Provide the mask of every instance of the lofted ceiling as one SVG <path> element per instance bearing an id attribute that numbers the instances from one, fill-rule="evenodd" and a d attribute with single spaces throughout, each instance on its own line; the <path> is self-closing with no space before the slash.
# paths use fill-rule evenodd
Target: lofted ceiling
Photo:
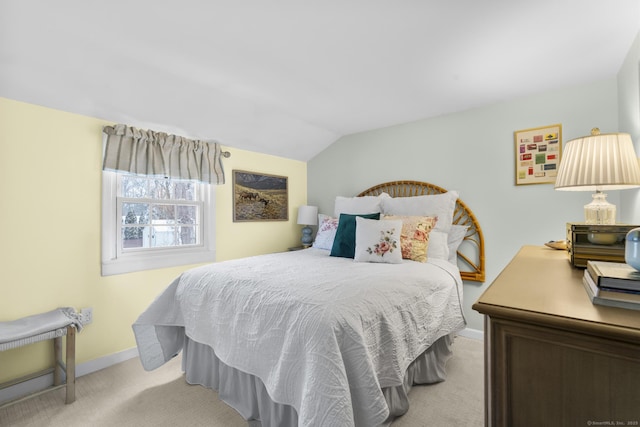
<path id="1" fill-rule="evenodd" d="M 226 146 L 307 161 L 337 140 L 339 136 L 469 109 L 566 86 L 614 78 L 640 29 L 640 0 L 384 0 L 183 0 L 179 1 L 125 0 L 96 1 L 78 0 L 0 0 L 0 96 L 120 123 L 197 138 L 216 140 Z"/>

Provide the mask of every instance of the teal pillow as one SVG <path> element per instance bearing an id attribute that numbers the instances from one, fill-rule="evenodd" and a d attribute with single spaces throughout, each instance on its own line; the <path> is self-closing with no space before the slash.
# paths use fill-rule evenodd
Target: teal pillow
<path id="1" fill-rule="evenodd" d="M 356 217 L 379 220 L 380 216 L 380 213 L 374 213 L 372 214 L 340 214 L 338 226 L 330 255 L 332 256 L 350 258 L 354 259 L 355 253 L 356 221 Z"/>

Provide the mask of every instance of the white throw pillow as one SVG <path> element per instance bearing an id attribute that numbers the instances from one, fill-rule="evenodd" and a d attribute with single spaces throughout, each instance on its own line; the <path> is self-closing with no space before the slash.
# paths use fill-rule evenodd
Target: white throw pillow
<path id="1" fill-rule="evenodd" d="M 385 199 L 390 197 L 387 193 L 383 193 L 378 196 L 347 197 L 337 196 L 334 203 L 334 213 L 335 217 L 339 218 L 341 214 L 365 214 L 382 212 L 382 201 Z"/>
<path id="2" fill-rule="evenodd" d="M 356 236 L 354 261 L 359 262 L 394 263 L 402 263 L 401 238 L 402 220 L 375 220 L 356 217 Z"/>
<path id="3" fill-rule="evenodd" d="M 382 199 L 382 213 L 385 215 L 432 216 L 438 216 L 438 221 L 434 229 L 439 231 L 448 232 L 451 227 L 456 202 L 459 196 L 458 191 L 449 191 L 443 194 L 407 197 L 386 198 Z"/>
<path id="4" fill-rule="evenodd" d="M 452 264 L 457 265 L 457 254 L 458 248 L 462 242 L 468 230 L 469 226 L 456 225 L 452 225 L 451 229 L 448 235 L 447 242 L 449 254 L 449 260 Z"/>
<path id="5" fill-rule="evenodd" d="M 431 231 L 429 239 L 429 244 L 427 250 L 427 259 L 434 259 L 449 260 L 448 233 L 446 233 L 435 229 Z"/>
<path id="6" fill-rule="evenodd" d="M 429 243 L 427 254 L 428 259 L 439 259 L 446 260 L 455 265 L 457 265 L 457 252 L 459 247 L 467 233 L 469 227 L 460 225 L 452 225 L 448 234 L 437 230 L 432 230 L 430 234 Z"/>

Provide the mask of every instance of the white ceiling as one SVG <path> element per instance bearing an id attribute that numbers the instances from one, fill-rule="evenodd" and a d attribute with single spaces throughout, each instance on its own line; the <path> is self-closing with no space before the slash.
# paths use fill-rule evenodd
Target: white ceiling
<path id="1" fill-rule="evenodd" d="M 615 77 L 640 27 L 640 1 L 636 0 L 284 0 L 182 0 L 178 1 L 146 0 L 0 0 L 0 96 L 121 123 L 195 138 L 214 139 L 226 146 L 307 161 L 343 135 L 468 109 L 535 93 Z"/>

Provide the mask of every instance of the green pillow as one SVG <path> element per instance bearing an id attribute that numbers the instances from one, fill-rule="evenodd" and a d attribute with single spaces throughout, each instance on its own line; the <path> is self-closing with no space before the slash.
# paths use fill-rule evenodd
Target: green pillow
<path id="1" fill-rule="evenodd" d="M 375 213 L 371 214 L 340 214 L 338 226 L 330 255 L 331 256 L 350 258 L 354 259 L 355 253 L 356 217 L 379 220 L 380 216 L 380 213 Z"/>

